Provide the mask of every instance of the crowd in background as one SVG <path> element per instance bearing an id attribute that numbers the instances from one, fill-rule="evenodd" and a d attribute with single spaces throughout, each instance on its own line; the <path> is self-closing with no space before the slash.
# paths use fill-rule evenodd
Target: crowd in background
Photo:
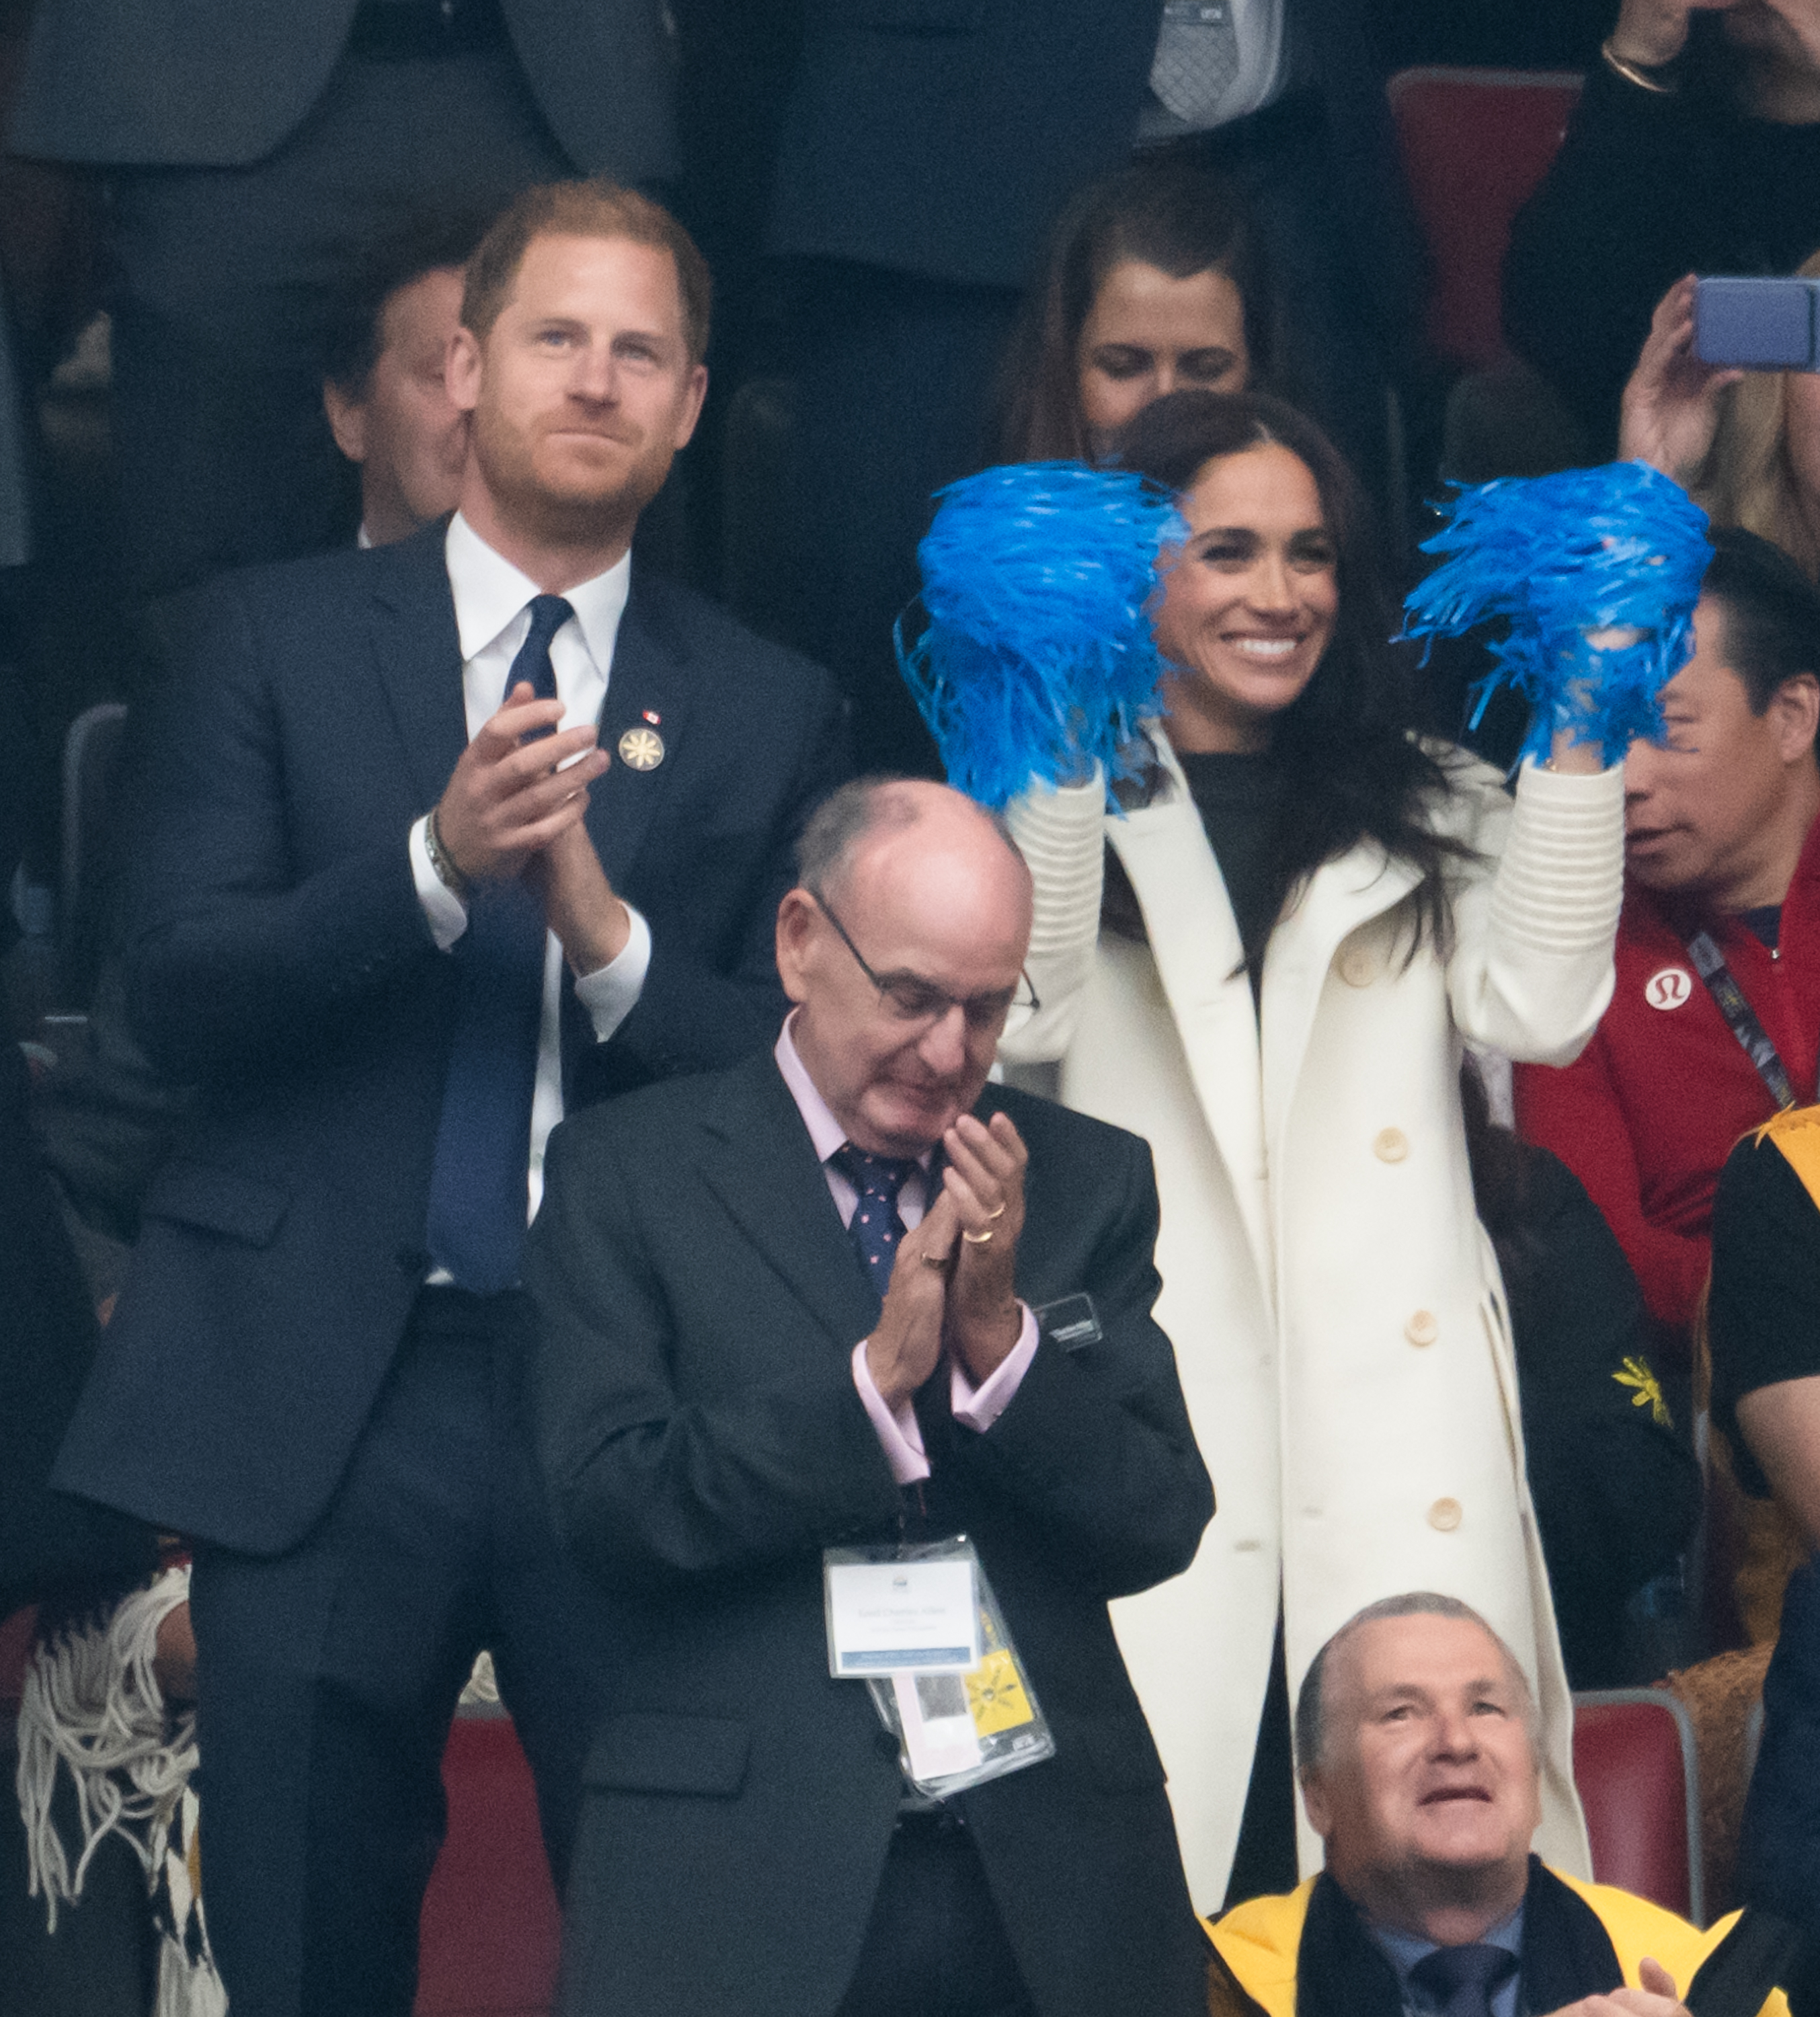
<path id="1" fill-rule="evenodd" d="M 42 1488 L 174 1145 L 213 1123 L 209 1001 L 147 994 L 143 836 L 182 859 L 134 737 L 180 669 L 226 660 L 210 585 L 232 568 L 399 544 L 474 502 L 468 415 L 444 377 L 489 226 L 524 189 L 585 175 L 648 192 L 692 233 L 713 277 L 705 404 L 637 526 L 632 579 L 682 584 L 663 611 L 635 587 L 619 652 L 682 637 L 763 675 L 744 747 L 777 788 L 748 823 L 777 857 L 691 941 L 689 983 L 737 1023 L 713 991 L 764 972 L 787 845 L 822 790 L 857 772 L 939 777 L 940 760 L 898 672 L 894 627 L 916 625 L 917 543 L 941 486 L 991 464 L 1071 459 L 1137 471 L 1178 496 L 1189 538 L 1154 622 L 1169 680 L 1135 782 L 1029 796 L 1008 817 L 1034 878 L 1029 1016 L 1004 1034 L 1006 1077 L 1149 1140 L 1162 1206 L 1158 1313 L 1220 1510 L 1192 1570 L 1119 1605 L 1119 1644 L 1168 1772 L 1188 1887 L 1201 1912 L 1292 1887 L 1312 1856 L 1296 1690 L 1360 1606 L 1457 1579 L 1530 1681 L 1542 1854 L 1578 1854 L 1565 1691 L 1764 1669 L 1789 1589 L 1778 1756 L 1801 1755 L 1811 1550 L 1820 1532 L 1820 1152 L 1809 1146 L 1820 1059 L 1820 376 L 1710 366 L 1695 353 L 1692 273 L 1820 274 L 1820 9 L 1809 0 L 1566 0 L 1529 8 L 1352 0 L 771 5 L 713 0 L 465 0 L 158 10 L 23 0 L 0 13 L 9 157 L 0 169 L 0 969 L 5 977 L 4 1377 L 32 1400 L 0 1433 L 5 1468 Z M 1547 763 L 1511 768 L 1524 723 L 1467 719 L 1479 655 L 1389 643 L 1442 484 L 1616 456 L 1671 475 L 1710 514 L 1715 550 L 1663 741 L 1609 768 L 1560 738 Z M 1415 64 L 1583 74 L 1562 145 L 1515 221 L 1503 275 L 1504 357 L 1472 385 L 1424 324 L 1429 253 L 1401 170 L 1385 78 Z M 0 1615 L 35 1602 L 43 1641 L 159 1572 L 156 1537 L 97 1506 L 20 1491 L 0 1509 Z M 34 1954 L 0 2008 L 135 2008 L 145 1955 L 118 1958 L 143 1880 L 101 1856 L 55 1958 L 10 1850 L 0 1925 Z M 756 1045 L 647 1034 L 673 980 L 665 888 L 643 1006 L 594 1015 L 610 1093 Z M 1759 1817 L 1736 1896 L 1772 1902 L 1801 1828 L 1801 1814 Z M 1367 1391 L 1332 1377 L 1337 1338 L 1387 1326 L 1406 1355 Z M 1505 1341 L 1517 1382 L 1445 1372 L 1447 1344 L 1483 1323 Z M 681 708 L 628 718 L 620 770 L 679 731 Z M 193 1680 L 180 1607 L 153 1622 L 172 1694 Z M 1392 1480 L 1415 1511 L 1402 1553 L 1374 1526 Z M 1407 882 L 1365 900 L 1358 864 L 1388 859 Z M 705 285 L 675 251 L 685 310 L 708 327 Z"/>

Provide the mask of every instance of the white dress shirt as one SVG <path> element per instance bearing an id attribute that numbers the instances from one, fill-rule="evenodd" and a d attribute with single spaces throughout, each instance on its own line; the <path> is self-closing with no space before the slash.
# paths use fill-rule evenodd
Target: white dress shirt
<path id="1" fill-rule="evenodd" d="M 829 1161 L 847 1142 L 847 1135 L 815 1086 L 790 1036 L 794 1011 L 782 1029 L 773 1055 L 804 1121 L 843 1225 L 849 1225 L 858 1199 L 852 1182 Z M 989 1429 L 1012 1401 L 1035 1355 L 1040 1336 L 1033 1312 L 1020 1301 L 1021 1326 L 1018 1341 L 1007 1358 L 977 1388 L 958 1362 L 951 1366 L 950 1406 L 955 1421 L 980 1434 Z M 851 1367 L 855 1385 L 897 1484 L 905 1485 L 930 1476 L 930 1469 L 912 1404 L 908 1398 L 894 1410 L 887 1405 L 871 1377 L 866 1358 L 867 1339 L 861 1339 L 852 1354 Z M 919 1158 L 920 1173 L 908 1178 L 897 1199 L 897 1212 L 908 1231 L 920 1224 L 926 1207 L 926 1185 L 932 1150 Z"/>
<path id="2" fill-rule="evenodd" d="M 1139 146 L 1223 125 L 1264 107 L 1284 93 L 1287 75 L 1287 0 L 1168 0 L 1160 12 L 1158 53 L 1164 51 L 1172 30 L 1171 14 L 1196 23 L 1206 13 L 1218 12 L 1233 41 L 1233 65 L 1215 102 L 1189 120 L 1179 117 L 1151 93 L 1140 113 L 1137 142 Z"/>
<path id="3" fill-rule="evenodd" d="M 460 640 L 467 731 L 470 741 L 503 703 L 511 666 L 529 630 L 529 604 L 543 590 L 480 538 L 457 512 L 446 536 L 446 558 Z M 575 615 L 556 632 L 549 647 L 565 730 L 597 721 L 606 695 L 619 622 L 627 600 L 631 564 L 629 552 L 614 567 L 565 593 Z M 538 1055 L 528 1145 L 527 1217 L 534 1216 L 542 1193 L 543 1157 L 549 1134 L 563 1117 L 559 1012 L 563 951 L 553 933 L 547 939 Z M 631 929 L 627 945 L 609 965 L 576 980 L 576 993 L 600 1041 L 609 1038 L 640 998 L 651 958 L 652 936 L 644 916 L 627 904 Z M 424 837 L 427 816 L 413 824 L 408 841 L 417 894 L 438 948 L 448 953 L 468 926 L 467 907 L 435 873 Z M 428 1278 L 432 1284 L 450 1279 L 440 1269 Z"/>

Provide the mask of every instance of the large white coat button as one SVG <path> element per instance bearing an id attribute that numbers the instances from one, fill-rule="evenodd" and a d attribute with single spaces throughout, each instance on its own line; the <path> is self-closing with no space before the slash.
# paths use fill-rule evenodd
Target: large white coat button
<path id="1" fill-rule="evenodd" d="M 1408 1138 L 1401 1130 L 1395 1128 L 1386 1128 L 1377 1135 L 1373 1143 L 1374 1153 L 1381 1160 L 1392 1164 L 1400 1162 L 1406 1158 L 1409 1152 Z"/>
<path id="2" fill-rule="evenodd" d="M 1450 1532 L 1459 1528 L 1463 1517 L 1463 1508 L 1457 1500 L 1450 1497 L 1444 1497 L 1436 1500 L 1430 1508 L 1427 1515 L 1429 1524 L 1439 1532 Z"/>
<path id="3" fill-rule="evenodd" d="M 1404 1326 L 1406 1337 L 1413 1346 L 1426 1347 L 1432 1344 L 1439 1336 L 1439 1323 L 1433 1312 L 1425 1310 L 1418 1310 L 1411 1315 Z"/>

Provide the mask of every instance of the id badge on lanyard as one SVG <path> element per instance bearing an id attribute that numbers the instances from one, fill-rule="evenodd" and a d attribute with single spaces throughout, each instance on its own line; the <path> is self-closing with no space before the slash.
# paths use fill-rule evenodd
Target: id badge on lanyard
<path id="1" fill-rule="evenodd" d="M 865 1681 L 883 1724 L 897 1738 L 904 1774 L 921 1791 L 939 1799 L 1052 1757 L 1055 1744 L 973 1546 L 964 1534 L 930 1543 L 867 1548 L 830 1548 L 824 1551 L 825 1607 L 831 1676 Z"/>

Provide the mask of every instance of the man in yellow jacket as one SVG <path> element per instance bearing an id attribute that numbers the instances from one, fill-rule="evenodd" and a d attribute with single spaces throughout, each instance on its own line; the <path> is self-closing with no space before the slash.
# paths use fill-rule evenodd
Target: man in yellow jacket
<path id="1" fill-rule="evenodd" d="M 1479 1615 L 1457 1599 L 1420 1593 L 1368 1605 L 1333 1636 L 1307 1670 L 1295 1727 L 1298 1773 L 1309 1819 L 1325 1843 L 1326 1869 L 1289 1894 L 1251 1900 L 1211 1924 L 1210 2007 L 1215 2017 L 1688 2017 L 1680 1997 L 1732 1921 L 1703 1932 L 1673 1914 L 1626 1891 L 1556 1874 L 1529 1852 L 1540 1814 L 1533 1703 L 1518 1662 Z M 1763 2017 L 1786 2017 L 1779 1990 L 1762 2005 Z"/>

